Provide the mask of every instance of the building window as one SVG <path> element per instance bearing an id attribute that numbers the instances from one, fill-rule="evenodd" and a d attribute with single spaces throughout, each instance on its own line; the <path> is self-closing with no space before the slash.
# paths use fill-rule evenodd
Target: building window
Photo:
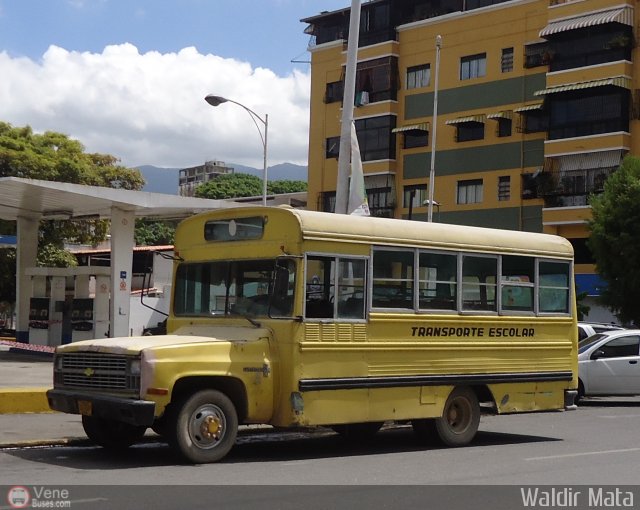
<path id="1" fill-rule="evenodd" d="M 502 49 L 501 64 L 501 69 L 503 73 L 509 72 L 513 72 L 514 58 L 514 51 L 513 47 L 507 48 Z"/>
<path id="2" fill-rule="evenodd" d="M 466 80 L 486 76 L 486 53 L 483 53 L 460 58 L 460 80 Z"/>
<path id="3" fill-rule="evenodd" d="M 336 191 L 331 191 L 327 192 L 323 192 L 318 194 L 318 198 L 317 207 L 319 211 L 334 213 L 335 211 L 336 195 Z"/>
<path id="4" fill-rule="evenodd" d="M 356 129 L 362 162 L 367 161 L 390 159 L 395 159 L 395 135 L 392 131 L 395 126 L 396 116 L 384 116 L 355 120 Z M 325 158 L 339 158 L 340 136 L 326 138 L 325 146 Z"/>
<path id="5" fill-rule="evenodd" d="M 474 179 L 472 180 L 468 180 L 458 181 L 457 186 L 457 204 L 464 204 L 481 203 L 483 199 L 483 179 Z"/>
<path id="6" fill-rule="evenodd" d="M 506 201 L 510 200 L 510 176 L 500 176 L 498 179 L 498 201 Z"/>
<path id="7" fill-rule="evenodd" d="M 457 133 L 456 137 L 457 142 L 463 142 L 476 140 L 480 140 L 484 139 L 484 130 L 485 126 L 483 122 L 465 122 L 456 125 Z"/>
<path id="8" fill-rule="evenodd" d="M 547 65 L 550 59 L 549 44 L 548 42 L 544 42 L 540 43 L 537 43 L 525 45 L 524 66 L 526 68 L 532 68 Z"/>
<path id="9" fill-rule="evenodd" d="M 391 132 L 395 126 L 396 120 L 396 116 L 382 116 L 356 120 L 355 124 L 362 161 L 368 161 L 390 159 L 395 159 L 395 134 Z"/>
<path id="10" fill-rule="evenodd" d="M 339 154 L 340 136 L 330 137 L 326 139 L 325 156 L 327 158 L 338 158 Z"/>
<path id="11" fill-rule="evenodd" d="M 544 112 L 538 111 L 529 111 L 527 112 L 522 112 L 521 116 L 520 131 L 526 133 L 542 132 L 547 131 L 549 124 L 548 116 Z"/>
<path id="12" fill-rule="evenodd" d="M 506 137 L 512 135 L 512 119 L 508 118 L 500 118 L 498 120 L 498 124 L 497 137 Z"/>
<path id="13" fill-rule="evenodd" d="M 424 203 L 427 199 L 427 194 L 428 188 L 426 184 L 422 184 L 418 185 L 412 185 L 404 187 L 403 198 L 403 207 L 406 208 L 412 207 L 410 208 L 422 207 Z"/>
<path id="14" fill-rule="evenodd" d="M 415 130 L 403 131 L 403 148 L 407 149 L 428 146 L 428 131 L 424 130 L 416 129 Z"/>
<path id="15" fill-rule="evenodd" d="M 325 99 L 325 103 L 341 102 L 343 98 L 344 81 L 338 81 L 336 82 L 331 82 L 326 85 Z"/>
<path id="16" fill-rule="evenodd" d="M 549 123 L 548 128 L 550 140 L 593 135 L 597 134 L 620 131 L 629 132 L 630 91 L 620 87 L 596 87 L 591 89 L 554 94 L 548 99 L 549 109 Z"/>
<path id="17" fill-rule="evenodd" d="M 425 87 L 429 86 L 430 82 L 430 67 L 429 63 L 424 65 L 415 66 L 407 68 L 406 85 L 406 89 L 411 89 Z"/>
<path id="18" fill-rule="evenodd" d="M 371 60 L 357 64 L 356 81 L 356 93 L 355 102 L 356 106 L 360 106 L 375 102 L 397 99 L 398 77 L 398 72 L 397 57 L 385 57 Z"/>

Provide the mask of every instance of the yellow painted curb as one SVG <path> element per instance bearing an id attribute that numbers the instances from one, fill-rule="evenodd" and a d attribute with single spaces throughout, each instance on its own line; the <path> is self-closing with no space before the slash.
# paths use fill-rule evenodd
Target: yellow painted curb
<path id="1" fill-rule="evenodd" d="M 21 388 L 0 388 L 0 414 L 38 413 L 54 412 L 49 407 L 45 392 L 50 388 L 46 387 L 23 387 Z"/>

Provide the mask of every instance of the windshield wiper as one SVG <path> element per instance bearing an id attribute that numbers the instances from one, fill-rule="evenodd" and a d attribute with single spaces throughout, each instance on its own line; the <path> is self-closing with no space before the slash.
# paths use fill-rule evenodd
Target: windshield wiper
<path id="1" fill-rule="evenodd" d="M 253 325 L 254 327 L 259 328 L 261 327 L 261 324 L 257 321 L 250 317 L 249 315 L 235 311 L 228 310 L 227 315 L 232 316 L 237 316 L 245 319 Z"/>

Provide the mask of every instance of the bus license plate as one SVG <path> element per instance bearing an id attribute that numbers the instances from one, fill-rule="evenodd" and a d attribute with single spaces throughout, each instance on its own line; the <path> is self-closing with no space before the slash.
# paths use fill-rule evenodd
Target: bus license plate
<path id="1" fill-rule="evenodd" d="M 92 415 L 92 402 L 90 401 L 82 400 L 78 400 L 78 409 L 81 415 L 90 416 Z"/>

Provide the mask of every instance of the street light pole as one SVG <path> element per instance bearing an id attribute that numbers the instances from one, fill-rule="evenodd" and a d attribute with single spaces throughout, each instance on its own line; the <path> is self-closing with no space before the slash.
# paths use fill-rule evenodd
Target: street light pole
<path id="1" fill-rule="evenodd" d="M 428 222 L 432 222 L 433 216 L 434 195 L 435 181 L 435 160 L 436 146 L 437 124 L 438 92 L 439 66 L 440 60 L 440 53 L 442 42 L 442 37 L 439 35 L 436 36 L 436 56 L 435 67 L 434 90 L 433 119 L 431 161 L 429 177 L 428 219 Z"/>
<path id="2" fill-rule="evenodd" d="M 228 102 L 233 103 L 241 107 L 248 112 L 258 131 L 263 145 L 263 180 L 262 201 L 262 205 L 266 207 L 267 197 L 268 168 L 267 165 L 267 144 L 268 122 L 268 114 L 265 114 L 264 119 L 262 118 L 252 110 L 239 102 L 220 96 L 210 94 L 205 97 L 205 101 L 212 106 L 216 107 L 223 103 Z M 264 127 L 264 134 L 263 132 L 256 121 L 260 121 Z"/>

